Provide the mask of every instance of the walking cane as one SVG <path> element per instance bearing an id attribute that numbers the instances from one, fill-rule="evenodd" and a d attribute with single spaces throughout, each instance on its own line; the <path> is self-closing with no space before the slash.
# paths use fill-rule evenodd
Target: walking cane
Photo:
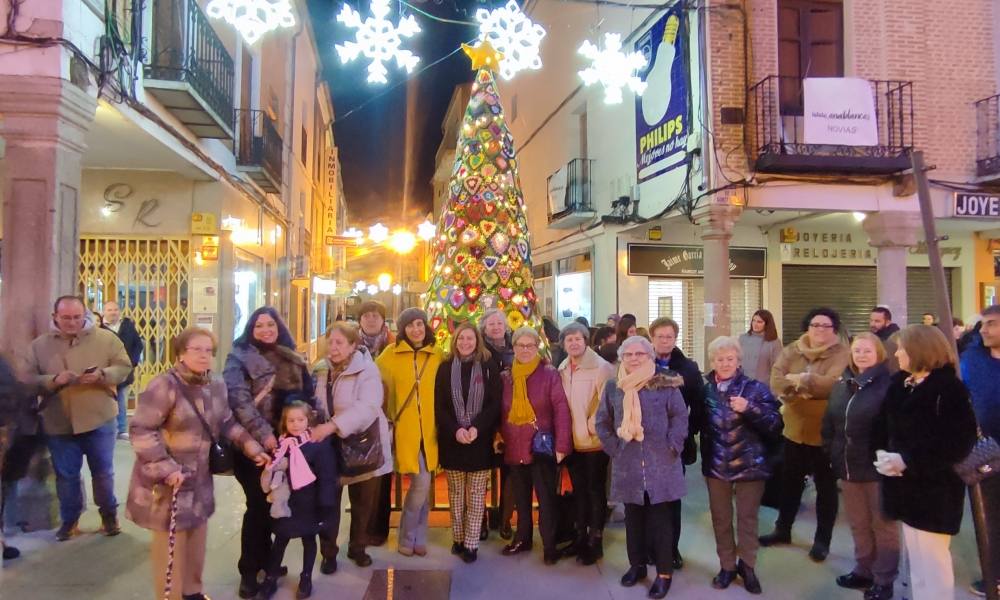
<path id="1" fill-rule="evenodd" d="M 164 590 L 164 600 L 170 600 L 172 588 L 172 584 L 176 539 L 176 535 L 178 504 L 178 489 L 173 487 L 171 502 L 169 527 L 168 532 L 168 552 L 165 581 Z"/>

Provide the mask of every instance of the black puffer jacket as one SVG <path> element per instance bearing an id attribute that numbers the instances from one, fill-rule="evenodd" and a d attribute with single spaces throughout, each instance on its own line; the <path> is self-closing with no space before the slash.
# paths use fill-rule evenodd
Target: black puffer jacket
<path id="1" fill-rule="evenodd" d="M 859 374 L 855 374 L 850 368 L 846 369 L 842 377 L 834 386 L 829 399 L 821 430 L 823 447 L 830 460 L 834 472 L 839 479 L 855 482 L 876 482 L 880 478 L 873 464 L 875 457 L 871 444 L 872 430 L 886 397 L 891 380 L 888 363 L 884 361 Z"/>
<path id="2" fill-rule="evenodd" d="M 714 372 L 710 372 L 706 377 L 704 409 L 701 436 L 702 471 L 704 476 L 731 482 L 766 480 L 772 475 L 771 458 L 781 438 L 783 423 L 779 404 L 765 384 L 750 378 L 738 371 L 724 392 L 719 389 Z M 730 409 L 730 398 L 734 396 L 741 396 L 747 399 L 748 407 L 742 414 Z"/>
<path id="3" fill-rule="evenodd" d="M 966 487 L 953 470 L 953 465 L 968 455 L 976 441 L 976 420 L 967 390 L 950 365 L 933 371 L 919 384 L 914 387 L 905 382 L 909 374 L 902 371 L 894 375 L 873 434 L 873 448 L 901 454 L 907 467 L 899 477 L 881 477 L 883 511 L 888 518 L 899 520 L 916 529 L 955 536 L 959 531 L 963 515 Z"/>

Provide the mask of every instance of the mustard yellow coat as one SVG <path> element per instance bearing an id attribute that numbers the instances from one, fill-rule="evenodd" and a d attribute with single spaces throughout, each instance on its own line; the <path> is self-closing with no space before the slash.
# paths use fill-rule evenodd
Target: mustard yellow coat
<path id="1" fill-rule="evenodd" d="M 422 441 L 428 470 L 434 472 L 438 467 L 438 451 L 435 420 L 435 401 L 434 390 L 436 374 L 442 358 L 441 352 L 432 345 L 415 351 L 405 339 L 385 348 L 376 362 L 386 387 L 386 412 L 390 422 L 395 421 L 394 435 L 396 471 L 403 474 L 419 473 L 418 454 Z M 422 369 L 421 375 L 412 400 L 406 402 Z"/>

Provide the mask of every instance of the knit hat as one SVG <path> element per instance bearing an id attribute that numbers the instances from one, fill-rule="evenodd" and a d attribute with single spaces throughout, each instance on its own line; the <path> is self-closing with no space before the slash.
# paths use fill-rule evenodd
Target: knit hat
<path id="1" fill-rule="evenodd" d="M 397 320 L 397 330 L 398 334 L 405 337 L 405 327 L 417 320 L 422 320 L 428 326 L 428 317 L 425 311 L 416 307 L 412 307 L 406 309 L 401 312 Z"/>
<path id="2" fill-rule="evenodd" d="M 357 314 L 359 318 L 366 313 L 377 312 L 385 321 L 386 315 L 386 308 L 384 304 L 376 300 L 369 300 L 360 304 Z"/>

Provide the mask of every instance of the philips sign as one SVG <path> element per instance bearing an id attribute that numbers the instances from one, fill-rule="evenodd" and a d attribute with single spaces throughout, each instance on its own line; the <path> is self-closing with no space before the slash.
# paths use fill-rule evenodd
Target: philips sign
<path id="1" fill-rule="evenodd" d="M 954 196 L 953 215 L 956 217 L 979 218 L 1000 218 L 1000 196 L 983 194 L 976 194 L 961 192 L 956 192 Z"/>

